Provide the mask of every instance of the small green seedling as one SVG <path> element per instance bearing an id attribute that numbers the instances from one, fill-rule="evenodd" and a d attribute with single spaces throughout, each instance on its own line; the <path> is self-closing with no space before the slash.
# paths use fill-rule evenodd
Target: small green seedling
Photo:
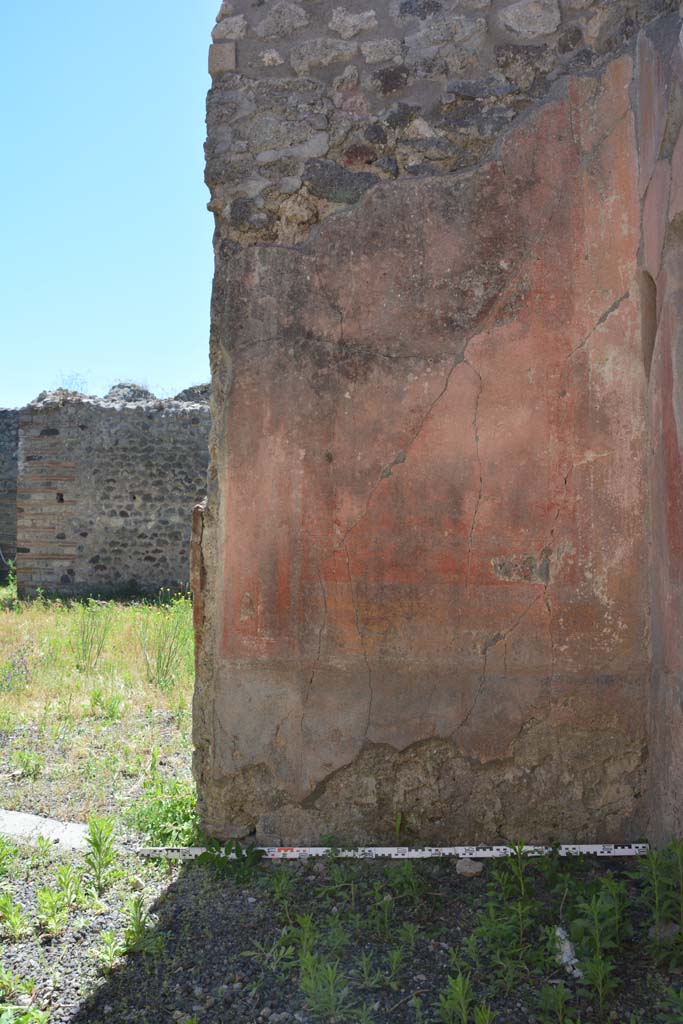
<path id="1" fill-rule="evenodd" d="M 546 985 L 539 991 L 539 1008 L 543 1021 L 549 1024 L 567 1024 L 567 1008 L 572 996 L 564 985 Z"/>
<path id="2" fill-rule="evenodd" d="M 68 919 L 68 911 L 63 894 L 57 890 L 46 887 L 38 890 L 36 897 L 39 924 L 43 932 L 50 937 L 54 937 L 60 934 L 66 926 Z"/>
<path id="3" fill-rule="evenodd" d="M 469 975 L 458 974 L 455 978 L 448 976 L 446 990 L 440 995 L 437 1007 L 438 1020 L 444 1024 L 469 1024 L 470 1009 L 473 1002 L 472 988 Z"/>
<path id="4" fill-rule="evenodd" d="M 30 932 L 30 928 L 29 917 L 24 913 L 23 909 L 18 903 L 14 903 L 9 893 L 3 893 L 0 893 L 0 920 L 5 936 L 14 941 L 18 941 Z"/>
<path id="5" fill-rule="evenodd" d="M 100 936 L 100 944 L 95 950 L 95 955 L 101 966 L 104 973 L 109 973 L 113 968 L 116 962 L 126 951 L 125 945 L 118 940 L 114 931 L 109 929 L 102 932 Z"/>

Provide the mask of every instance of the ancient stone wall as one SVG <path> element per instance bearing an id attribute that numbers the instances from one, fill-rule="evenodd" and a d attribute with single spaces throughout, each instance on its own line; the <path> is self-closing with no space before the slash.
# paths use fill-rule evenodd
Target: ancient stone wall
<path id="1" fill-rule="evenodd" d="M 643 89 L 660 102 L 662 76 L 649 80 L 635 58 L 637 36 L 670 63 L 681 26 L 670 2 L 383 0 L 256 5 L 236 0 L 222 5 L 210 57 L 207 174 L 217 226 L 212 330 L 213 434 L 208 507 L 195 528 L 195 579 L 202 581 L 195 719 L 196 768 L 203 825 L 215 835 L 255 833 L 265 839 L 302 842 L 331 832 L 351 842 L 389 839 L 399 811 L 409 840 L 616 839 L 641 834 L 647 821 L 647 710 L 651 671 L 648 458 L 648 352 L 642 338 L 654 314 L 641 251 L 641 219 L 661 207 L 639 180 L 639 165 L 661 149 L 640 116 Z"/>
<path id="2" fill-rule="evenodd" d="M 651 468 L 653 605 L 652 610 L 652 640 L 653 670 L 650 710 L 650 796 L 653 837 L 661 839 L 683 834 L 683 132 L 683 49 L 676 33 L 661 33 L 642 37 L 639 44 L 641 169 L 639 188 L 643 198 L 642 286 L 644 299 L 643 344 L 648 371 L 652 453 Z"/>
<path id="3" fill-rule="evenodd" d="M 192 507 L 205 493 L 208 458 L 209 411 L 205 395 L 190 395 L 200 401 L 157 400 L 147 391 L 129 386 L 117 386 L 103 400 L 63 391 L 44 395 L 20 412 L 17 550 L 17 579 L 20 596 L 33 596 L 38 589 L 63 595 L 112 594 L 129 591 L 152 592 L 163 586 L 187 585 L 189 578 L 189 554 Z"/>
<path id="4" fill-rule="evenodd" d="M 0 580 L 6 579 L 8 572 L 7 561 L 14 561 L 16 554 L 16 505 L 18 434 L 19 414 L 18 410 L 8 410 L 0 409 Z"/>

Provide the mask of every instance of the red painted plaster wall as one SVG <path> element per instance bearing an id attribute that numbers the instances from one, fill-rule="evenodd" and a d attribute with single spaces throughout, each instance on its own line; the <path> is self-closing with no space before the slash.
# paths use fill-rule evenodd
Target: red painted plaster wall
<path id="1" fill-rule="evenodd" d="M 647 142 L 641 162 L 641 190 L 644 195 L 642 264 L 657 288 L 651 289 L 655 310 L 656 329 L 649 384 L 651 436 L 652 556 L 652 685 L 650 707 L 650 798 L 653 837 L 663 840 L 683 831 L 683 134 L 683 54 L 677 33 L 673 38 L 641 39 L 639 51 L 639 75 L 641 84 L 640 137 Z"/>
<path id="2" fill-rule="evenodd" d="M 645 765 L 646 693 L 649 677 L 648 605 L 647 383 L 642 350 L 639 269 L 641 222 L 632 58 L 625 55 L 599 75 L 574 78 L 503 141 L 497 158 L 468 173 L 376 187 L 359 205 L 329 218 L 307 244 L 289 248 L 263 245 L 232 251 L 218 270 L 217 364 L 226 383 L 215 429 L 218 514 L 209 556 L 216 585 L 211 625 L 213 730 L 198 758 L 204 820 L 218 834 L 256 829 L 259 835 L 298 841 L 336 830 L 362 841 L 389 836 L 397 808 L 412 832 L 424 838 L 621 838 L 642 827 L 639 807 Z"/>

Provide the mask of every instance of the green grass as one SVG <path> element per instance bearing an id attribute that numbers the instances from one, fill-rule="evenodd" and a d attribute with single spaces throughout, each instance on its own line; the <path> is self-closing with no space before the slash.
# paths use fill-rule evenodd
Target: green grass
<path id="1" fill-rule="evenodd" d="M 114 602 L 45 600 L 18 601 L 12 580 L 0 590 L 0 773 L 10 780 L 4 785 L 3 806 L 80 821 L 95 813 L 120 813 L 143 794 L 148 802 L 152 778 L 176 780 L 186 799 L 191 784 L 190 719 L 194 666 L 191 600 L 184 594 L 161 593 L 156 601 Z M 158 750 L 164 754 L 152 772 L 150 766 Z"/>

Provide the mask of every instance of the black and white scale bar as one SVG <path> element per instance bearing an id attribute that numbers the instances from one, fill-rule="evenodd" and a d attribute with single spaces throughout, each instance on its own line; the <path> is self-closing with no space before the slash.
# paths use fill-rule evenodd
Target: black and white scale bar
<path id="1" fill-rule="evenodd" d="M 350 849 L 338 849 L 331 847 L 259 847 L 264 860 L 303 860 L 327 857 L 362 860 L 383 859 L 419 860 L 436 858 L 477 859 L 503 858 L 515 855 L 516 850 L 513 846 L 489 846 L 419 847 L 362 847 Z M 566 844 L 555 848 L 561 857 L 573 857 L 583 855 L 602 857 L 638 857 L 646 855 L 650 849 L 647 843 L 633 844 Z M 201 847 L 151 847 L 138 849 L 138 854 L 143 857 L 184 861 L 196 859 L 207 850 Z M 523 853 L 528 856 L 544 856 L 554 851 L 552 846 L 523 846 Z M 229 859 L 236 859 L 236 855 L 232 852 Z"/>

